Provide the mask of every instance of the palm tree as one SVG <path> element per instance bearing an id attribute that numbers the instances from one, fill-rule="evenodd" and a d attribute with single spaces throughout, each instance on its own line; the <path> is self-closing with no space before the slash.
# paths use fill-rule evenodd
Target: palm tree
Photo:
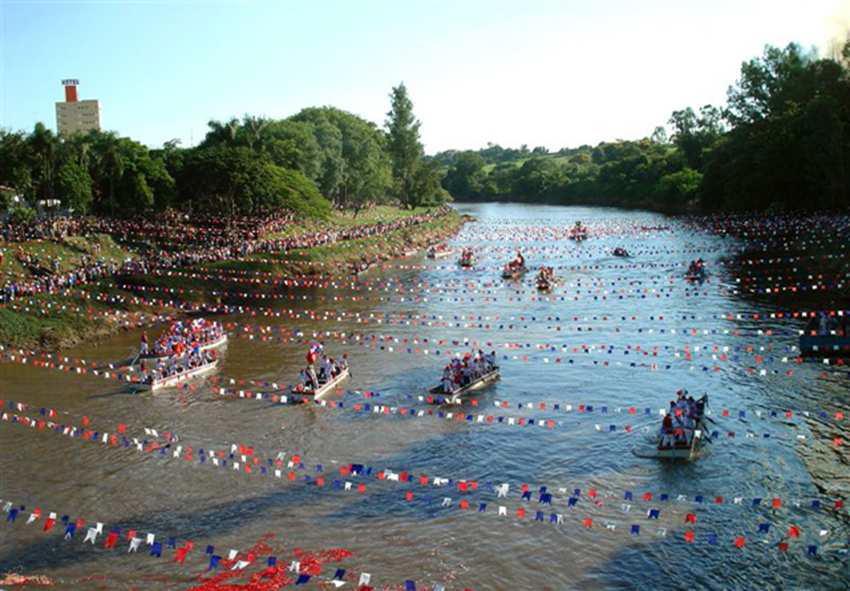
<path id="1" fill-rule="evenodd" d="M 246 115 L 243 118 L 242 127 L 246 133 L 246 141 L 249 148 L 253 150 L 256 147 L 258 151 L 262 151 L 263 145 L 263 133 L 270 123 L 268 119 L 261 117 L 257 117 Z"/>
<path id="2" fill-rule="evenodd" d="M 237 134 L 240 124 L 237 118 L 231 118 L 227 123 L 223 123 L 216 120 L 210 120 L 208 123 L 209 130 L 202 144 L 206 146 L 223 144 L 229 146 L 235 146 L 237 143 Z"/>

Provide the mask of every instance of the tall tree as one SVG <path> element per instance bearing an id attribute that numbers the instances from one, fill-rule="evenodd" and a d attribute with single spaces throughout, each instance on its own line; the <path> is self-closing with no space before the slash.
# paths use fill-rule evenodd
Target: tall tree
<path id="1" fill-rule="evenodd" d="M 423 149 L 419 135 L 420 123 L 413 114 L 413 104 L 403 83 L 392 89 L 390 96 L 391 102 L 391 107 L 385 123 L 388 135 L 388 150 L 392 164 L 393 177 L 396 193 L 400 201 L 411 207 L 417 206 L 421 198 L 416 192 L 416 172 L 423 154 Z"/>

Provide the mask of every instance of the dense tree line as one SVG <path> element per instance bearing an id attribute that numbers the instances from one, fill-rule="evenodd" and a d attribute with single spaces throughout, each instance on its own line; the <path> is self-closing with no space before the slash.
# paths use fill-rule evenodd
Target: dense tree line
<path id="1" fill-rule="evenodd" d="M 725 107 L 704 106 L 697 112 L 690 108 L 673 112 L 668 122 L 671 133 L 659 126 L 650 137 L 636 141 L 619 141 L 549 152 L 544 148 L 507 149 L 491 144 L 479 151 L 447 151 L 432 158 L 446 169 L 442 185 L 458 200 L 513 200 L 571 204 L 597 204 L 679 211 L 698 208 L 709 210 L 810 209 L 845 209 L 850 203 L 850 41 L 832 58 L 820 58 L 794 44 L 782 49 L 767 46 L 764 55 L 742 64 L 739 80 L 729 90 Z"/>
<path id="2" fill-rule="evenodd" d="M 449 197 L 440 184 L 440 172 L 435 164 L 425 161 L 413 107 L 403 84 L 393 89 L 385 130 L 355 115 L 333 107 L 307 108 L 291 117 L 277 120 L 247 115 L 224 122 L 210 120 L 207 135 L 197 147 L 182 149 L 176 139 L 155 150 L 113 132 L 93 132 L 60 138 L 39 122 L 31 133 L 0 131 L 0 184 L 8 189 L 1 192 L 0 211 L 10 210 L 17 215 L 33 215 L 24 205 L 10 202 L 12 195 L 22 196 L 27 204 L 55 201 L 76 212 L 126 216 L 169 208 L 229 215 L 257 213 L 283 207 L 321 218 L 334 206 L 357 211 L 371 204 L 394 201 L 411 207 L 443 203 Z"/>

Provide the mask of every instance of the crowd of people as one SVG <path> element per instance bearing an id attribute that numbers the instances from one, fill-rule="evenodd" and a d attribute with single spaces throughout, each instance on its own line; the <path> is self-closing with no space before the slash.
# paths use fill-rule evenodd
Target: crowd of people
<path id="1" fill-rule="evenodd" d="M 312 393 L 337 377 L 349 367 L 347 352 L 338 360 L 326 355 L 322 343 L 313 343 L 310 347 L 306 356 L 307 365 L 300 373 L 298 382 L 292 390 L 298 393 Z"/>
<path id="2" fill-rule="evenodd" d="M 466 353 L 462 359 L 456 357 L 444 368 L 441 380 L 443 394 L 453 394 L 458 390 L 475 382 L 498 368 L 495 350 L 487 355 L 479 349 L 476 354 Z"/>
<path id="3" fill-rule="evenodd" d="M 86 256 L 81 259 L 81 265 L 65 273 L 58 269 L 55 264 L 51 265 L 53 272 L 44 271 L 35 276 L 26 279 L 14 278 L 7 281 L 0 289 L 0 303 L 9 302 L 17 298 L 49 293 L 54 293 L 112 276 L 118 272 L 121 266 L 116 263 L 103 260 L 96 260 L 91 257 Z"/>
<path id="4" fill-rule="evenodd" d="M 149 385 L 164 379 L 210 365 L 217 360 L 217 353 L 213 350 L 202 351 L 198 350 L 193 350 L 188 353 L 180 357 L 176 356 L 165 358 L 159 358 L 153 366 L 149 367 L 146 361 L 142 361 L 140 367 L 143 377 L 142 382 Z"/>
<path id="5" fill-rule="evenodd" d="M 71 235 L 111 234 L 119 243 L 147 243 L 150 247 L 143 257 L 121 264 L 83 259 L 80 267 L 64 273 L 57 268 L 41 268 L 35 277 L 8 279 L 0 288 L 0 303 L 20 297 L 54 292 L 116 274 L 145 273 L 154 268 L 171 268 L 243 258 L 253 253 L 279 253 L 298 248 L 309 248 L 337 242 L 381 235 L 400 229 L 431 221 L 449 211 L 446 206 L 431 212 L 397 219 L 392 221 L 341 229 L 325 230 L 287 238 L 262 238 L 266 234 L 276 232 L 295 221 L 292 213 L 286 212 L 261 216 L 228 218 L 227 222 L 219 218 L 193 217 L 191 221 L 185 215 L 174 212 L 165 213 L 154 219 L 131 218 L 127 219 L 93 217 L 67 218 L 46 218 L 26 225 L 3 223 L 0 233 L 6 243 L 40 239 L 62 240 Z M 376 261 L 370 260 L 361 263 L 365 269 Z"/>
<path id="6" fill-rule="evenodd" d="M 142 359 L 152 357 L 181 357 L 187 353 L 192 354 L 200 352 L 201 348 L 220 339 L 225 334 L 221 323 L 200 318 L 188 322 L 180 321 L 173 322 L 168 330 L 151 345 L 148 340 L 147 333 L 142 333 L 139 355 Z"/>
<path id="7" fill-rule="evenodd" d="M 677 393 L 677 399 L 670 402 L 670 409 L 664 416 L 659 434 L 660 436 L 658 449 L 667 449 L 690 446 L 698 423 L 704 413 L 705 399 L 696 400 L 685 390 L 680 389 Z"/>

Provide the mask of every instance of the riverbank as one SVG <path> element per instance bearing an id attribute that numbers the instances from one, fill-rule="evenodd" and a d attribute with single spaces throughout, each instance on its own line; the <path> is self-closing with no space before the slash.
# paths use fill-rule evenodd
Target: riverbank
<path id="1" fill-rule="evenodd" d="M 204 271 L 269 271 L 282 278 L 307 275 L 350 274 L 355 266 L 364 269 L 444 240 L 459 230 L 468 218 L 452 210 L 434 219 L 377 235 L 277 253 L 258 253 L 237 259 L 179 267 L 164 275 L 136 274 L 120 277 L 122 289 L 111 276 L 61 294 L 37 294 L 15 300 L 0 306 L 0 346 L 44 350 L 57 350 L 157 321 L 160 316 L 175 314 L 175 308 L 161 305 L 147 306 L 131 303 L 138 292 L 133 287 L 180 291 L 179 299 L 194 302 L 222 301 L 220 297 L 207 293 L 221 286 L 212 286 L 211 281 L 189 276 L 202 265 Z M 59 271 L 70 272 L 77 268 L 84 256 L 97 257 L 111 263 L 140 258 L 141 254 L 129 246 L 116 244 L 110 236 L 98 235 L 86 238 L 78 236 L 57 241 L 43 240 L 7 244 L 5 248 L 3 281 L 25 281 L 47 272 L 54 260 L 59 261 Z M 355 216 L 338 211 L 327 221 L 293 225 L 284 232 L 268 233 L 263 239 L 293 238 L 310 234 L 385 224 L 422 214 L 427 211 L 381 206 Z M 269 291 L 265 285 L 257 284 L 242 289 L 254 292 Z M 19 261 L 18 252 L 24 259 L 31 258 L 39 263 L 30 268 Z M 95 295 L 109 294 L 112 299 L 108 303 Z"/>

